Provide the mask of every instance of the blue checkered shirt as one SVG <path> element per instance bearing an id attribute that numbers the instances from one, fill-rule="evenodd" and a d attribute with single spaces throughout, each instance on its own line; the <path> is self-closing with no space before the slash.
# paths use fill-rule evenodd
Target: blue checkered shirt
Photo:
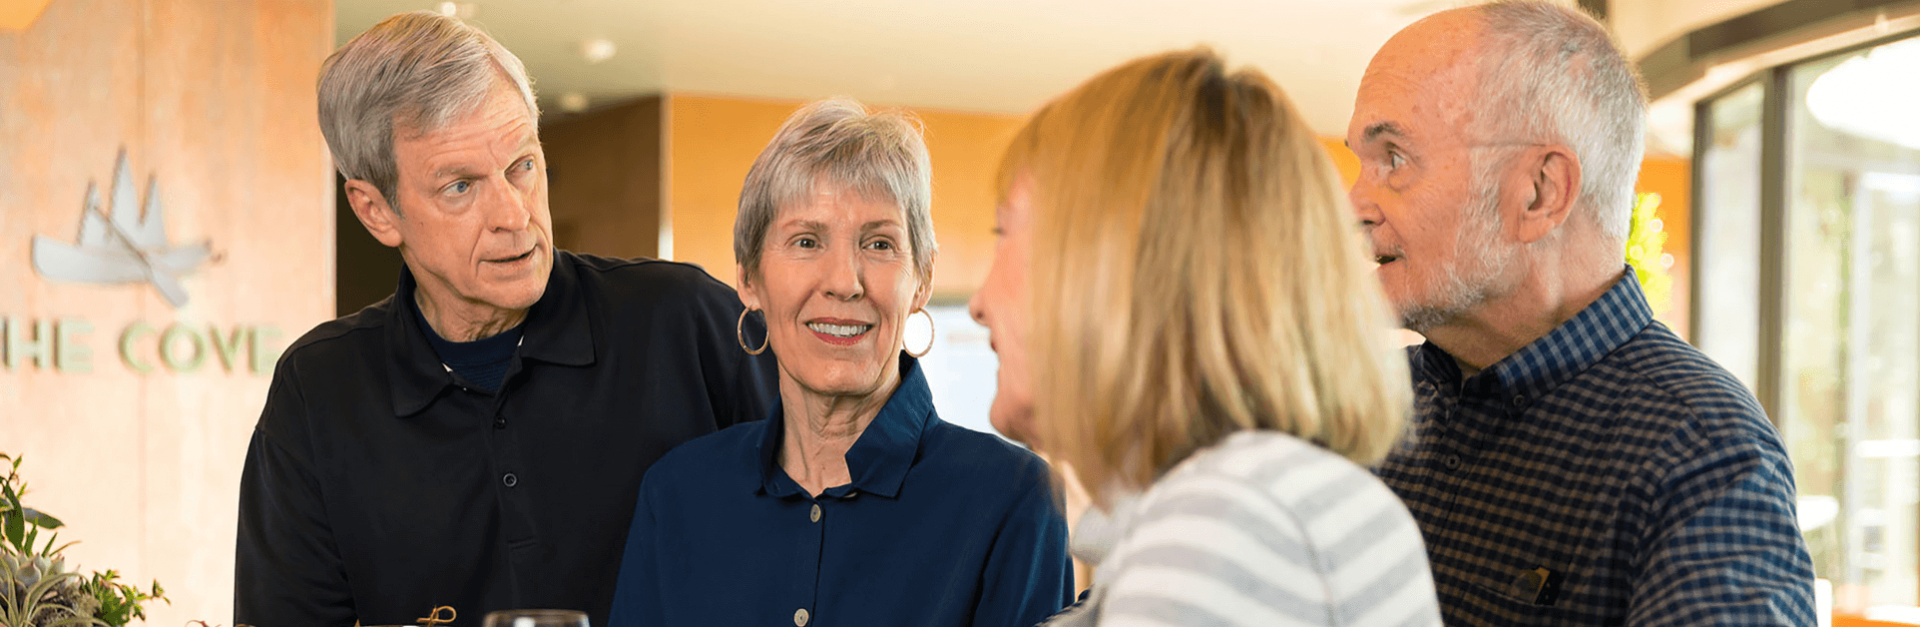
<path id="1" fill-rule="evenodd" d="M 1575 318 L 1464 382 L 1455 359 L 1431 343 L 1409 349 L 1418 405 L 1405 439 L 1375 471 L 1403 499 L 1422 529 L 1447 625 L 1466 625 L 1815 625 L 1812 564 L 1796 522 L 1792 468 L 1778 434 L 1752 395 L 1730 374 L 1654 320 L 1630 268 L 1623 279 Z"/>

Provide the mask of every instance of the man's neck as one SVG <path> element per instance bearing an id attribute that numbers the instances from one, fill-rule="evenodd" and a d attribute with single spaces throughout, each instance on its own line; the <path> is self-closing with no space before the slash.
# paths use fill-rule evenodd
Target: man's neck
<path id="1" fill-rule="evenodd" d="M 468 302 L 442 303 L 443 300 L 458 300 L 453 298 L 433 298 L 423 286 L 418 286 L 414 293 L 414 301 L 433 332 L 443 339 L 454 342 L 471 342 L 494 336 L 514 328 L 526 319 L 528 309 L 516 310 L 502 309 L 479 303 Z"/>
<path id="2" fill-rule="evenodd" d="M 1607 272 L 1577 271 L 1554 276 L 1546 273 L 1535 273 L 1506 295 L 1486 302 L 1440 326 L 1426 330 L 1422 335 L 1454 358 L 1461 370 L 1463 378 L 1470 377 L 1523 349 L 1573 318 L 1610 290 L 1623 274 L 1619 271 Z"/>

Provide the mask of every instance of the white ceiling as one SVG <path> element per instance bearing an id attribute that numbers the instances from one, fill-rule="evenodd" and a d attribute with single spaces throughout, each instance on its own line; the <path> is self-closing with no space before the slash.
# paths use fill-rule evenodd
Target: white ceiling
<path id="1" fill-rule="evenodd" d="M 1392 34 L 1422 14 L 1462 3 L 1454 0 L 483 0 L 463 3 L 471 18 L 526 62 L 545 110 L 556 111 L 558 94 L 579 91 L 598 104 L 665 91 L 802 99 L 841 95 L 876 103 L 988 112 L 1025 113 L 1103 69 L 1139 55 L 1200 44 L 1212 45 L 1234 65 L 1258 66 L 1281 84 L 1320 134 L 1343 136 L 1358 80 L 1374 51 Z M 440 2 L 424 0 L 336 0 L 338 44 L 396 12 L 436 8 Z M 581 41 L 593 38 L 611 39 L 619 49 L 611 60 L 589 65 L 580 54 Z"/>

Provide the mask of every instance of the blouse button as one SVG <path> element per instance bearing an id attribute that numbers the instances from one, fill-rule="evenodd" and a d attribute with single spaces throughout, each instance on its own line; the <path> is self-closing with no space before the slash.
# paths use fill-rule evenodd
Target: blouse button
<path id="1" fill-rule="evenodd" d="M 794 615 L 794 622 L 797 627 L 804 627 L 809 621 L 810 616 L 806 609 L 797 609 Z"/>
<path id="2" fill-rule="evenodd" d="M 822 511 L 818 503 L 811 506 L 810 517 L 810 522 L 818 522 L 822 516 Z M 804 625 L 804 610 L 801 610 L 802 614 L 796 619 L 799 624 Z"/>

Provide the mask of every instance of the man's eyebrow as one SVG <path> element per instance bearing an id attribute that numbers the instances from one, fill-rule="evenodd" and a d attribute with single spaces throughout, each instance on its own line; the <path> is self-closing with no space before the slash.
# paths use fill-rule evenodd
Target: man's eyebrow
<path id="1" fill-rule="evenodd" d="M 1362 133 L 1363 141 L 1370 142 L 1382 135 L 1390 135 L 1398 137 L 1404 137 L 1408 135 L 1400 126 L 1392 122 L 1380 122 L 1368 126 Z"/>
<path id="2" fill-rule="evenodd" d="M 434 171 L 432 176 L 435 178 L 454 177 L 469 178 L 483 176 L 481 172 L 473 169 L 464 164 L 443 167 Z M 529 148 L 539 145 L 537 133 L 525 133 L 519 145 L 515 148 L 515 152 L 527 152 Z"/>
<path id="3" fill-rule="evenodd" d="M 479 176 L 478 172 L 464 165 L 452 165 L 435 170 L 432 177 L 436 179 L 448 177 L 471 178 Z"/>

